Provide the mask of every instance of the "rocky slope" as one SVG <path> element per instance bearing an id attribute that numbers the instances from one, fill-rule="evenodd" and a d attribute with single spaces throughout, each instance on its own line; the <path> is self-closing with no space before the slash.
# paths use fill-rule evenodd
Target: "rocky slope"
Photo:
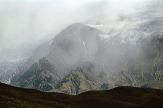
<path id="1" fill-rule="evenodd" d="M 22 74 L 22 73 L 17 76 L 16 76 L 12 79 L 12 83 L 13 85 L 22 87 L 27 88 L 32 88 L 44 91 L 47 91 L 52 89 L 55 88 L 57 81 L 60 78 L 57 76 L 57 72 L 55 75 L 55 69 L 45 58 L 41 58 L 43 59 L 40 59 L 38 63 L 34 63 L 26 72 Z"/>
<path id="2" fill-rule="evenodd" d="M 94 28 L 87 26 L 83 24 L 76 23 L 68 27 L 64 30 L 56 37 L 51 45 L 46 49 L 44 45 L 43 49 L 42 47 L 36 51 L 35 55 L 30 58 L 27 62 L 25 68 L 22 72 L 22 73 L 17 76 L 13 78 L 11 84 L 14 85 L 27 88 L 33 88 L 38 89 L 43 91 L 56 90 L 65 91 L 65 92 L 74 94 L 93 89 L 98 88 L 98 87 L 93 86 L 98 84 L 93 84 L 93 79 L 95 79 L 94 74 L 97 73 L 93 71 L 94 67 L 93 61 L 96 56 L 97 51 L 98 53 L 98 48 L 102 42 L 103 40 L 98 36 L 101 34 L 105 34 Z M 78 83 L 79 81 L 81 85 L 74 85 L 74 83 L 77 83 L 75 77 L 77 77 Z M 43 51 L 47 53 L 43 55 L 39 52 L 44 52 Z M 79 91 L 77 90 L 75 86 L 79 86 Z M 68 89 L 71 88 L 72 92 Z M 82 68 L 80 69 L 78 71 L 78 68 Z M 66 86 L 67 88 L 64 87 Z"/>
<path id="3" fill-rule="evenodd" d="M 37 48 L 33 55 L 27 62 L 24 70 L 18 76 L 13 78 L 11 84 L 22 87 L 33 88 L 38 89 L 44 91 L 58 91 L 71 94 L 77 94 L 85 91 L 97 89 L 110 89 L 119 86 L 129 86 L 149 88 L 158 88 L 162 89 L 163 73 L 163 30 L 162 32 L 163 24 L 163 17 L 161 13 L 163 8 L 162 9 L 162 4 L 163 4 L 161 0 L 156 0 L 150 2 L 145 6 L 130 14 L 128 14 L 117 16 L 111 20 L 108 19 L 109 14 L 99 16 L 91 21 L 88 21 L 87 24 L 83 23 L 75 23 L 70 25 L 64 29 L 52 40 L 48 43 L 46 43 Z M 43 65 L 38 62 L 43 58 L 47 62 Z M 47 64 L 53 69 L 46 68 L 43 66 Z"/>
<path id="4" fill-rule="evenodd" d="M 27 68 L 20 74 L 16 77 L 13 78 L 11 84 L 22 87 L 33 88 L 44 91 L 58 91 L 66 93 L 75 94 L 90 90 L 99 89 L 108 89 L 119 86 L 130 86 L 141 87 L 158 88 L 162 88 L 161 81 L 162 83 L 162 75 L 163 71 L 162 67 L 163 47 L 163 35 L 161 31 L 156 32 L 152 32 L 147 35 L 143 35 L 135 40 L 134 41 L 129 39 L 123 40 L 119 35 L 105 39 L 100 36 L 106 34 L 92 27 L 82 24 L 77 23 L 67 27 L 67 28 L 62 31 L 46 49 L 45 46 L 41 49 L 39 49 L 39 53 L 45 50 L 46 54 L 40 56 L 37 52 L 33 57 L 29 59 Z M 143 25 L 138 25 L 143 28 L 147 28 L 141 26 L 151 26 L 151 23 L 143 23 Z M 157 26 L 157 23 L 152 24 L 152 26 Z M 142 30 L 141 28 L 142 32 L 147 32 L 148 30 Z M 36 57 L 39 60 L 32 60 Z M 149 27 L 150 31 L 152 31 Z M 156 31 L 155 29 L 152 30 Z"/>
<path id="5" fill-rule="evenodd" d="M 64 77 L 60 83 L 59 81 L 58 88 L 57 86 L 58 91 L 69 94 L 79 94 L 79 93 L 91 90 L 96 90 L 100 89 L 98 82 L 96 82 L 92 80 L 89 79 L 87 75 L 83 72 L 83 70 L 79 68 L 80 69 L 78 69 L 71 71 L 71 73 Z"/>

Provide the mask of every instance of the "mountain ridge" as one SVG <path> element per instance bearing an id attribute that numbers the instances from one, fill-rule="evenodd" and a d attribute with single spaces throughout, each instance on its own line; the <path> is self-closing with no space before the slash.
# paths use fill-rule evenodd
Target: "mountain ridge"
<path id="1" fill-rule="evenodd" d="M 110 40 L 103 40 L 100 36 L 101 33 L 104 33 L 96 29 L 80 23 L 76 23 L 71 25 L 66 28 L 58 35 L 56 37 L 53 42 L 48 48 L 48 54 L 46 49 L 44 46 L 43 49 L 48 55 L 43 57 L 46 62 L 43 64 L 51 66 L 47 68 L 53 67 L 54 70 L 49 71 L 40 64 L 39 62 L 42 58 L 36 62 L 29 64 L 32 65 L 20 74 L 29 74 L 31 73 L 30 77 L 23 77 L 23 81 L 19 80 L 15 80 L 15 77 L 11 82 L 11 84 L 16 86 L 28 88 L 33 88 L 44 91 L 60 91 L 65 93 L 76 94 L 86 91 L 92 89 L 92 90 L 97 89 L 97 90 L 104 89 L 109 89 L 120 86 L 150 87 L 157 88 L 163 88 L 161 84 L 162 80 L 162 63 L 163 51 L 162 53 L 163 45 L 163 38 L 161 33 L 152 33 L 147 37 L 143 37 L 133 43 L 124 43 L 119 36 L 115 37 L 111 37 Z M 147 22 L 146 26 L 150 26 Z M 33 67 L 34 63 L 37 65 Z M 62 80 L 67 79 L 66 82 Z M 33 56 L 39 56 L 37 54 Z M 31 60 L 35 57 L 33 57 L 29 60 Z M 76 80 L 75 76 L 78 78 Z M 43 67 L 43 71 L 41 70 Z M 47 80 L 50 78 L 51 80 Z"/>

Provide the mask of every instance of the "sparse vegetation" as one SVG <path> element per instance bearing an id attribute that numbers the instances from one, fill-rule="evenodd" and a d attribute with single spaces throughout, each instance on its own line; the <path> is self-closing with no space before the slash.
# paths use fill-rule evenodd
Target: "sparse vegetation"
<path id="1" fill-rule="evenodd" d="M 4 84 L 0 84 L 0 108 L 120 108 L 149 108 L 162 108 L 163 104 L 163 90 L 145 89 L 141 88 L 125 87 L 120 87 L 106 91 L 91 91 L 87 92 L 74 96 L 64 94 L 60 93 L 48 93 L 35 90 L 29 89 L 18 88 L 10 86 Z"/>

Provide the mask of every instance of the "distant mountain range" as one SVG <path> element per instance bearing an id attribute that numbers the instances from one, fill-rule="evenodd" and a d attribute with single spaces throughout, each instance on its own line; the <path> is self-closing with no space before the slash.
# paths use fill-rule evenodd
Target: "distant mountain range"
<path id="1" fill-rule="evenodd" d="M 47 42 L 43 43 L 35 49 L 33 53 L 31 50 L 26 54 L 33 54 L 21 61 L 22 58 L 19 58 L 20 60 L 12 62 L 6 62 L 0 61 L 0 81 L 15 86 L 26 88 L 30 88 L 48 92 L 60 92 L 69 94 L 73 94 L 73 95 L 92 90 L 108 90 L 116 87 L 123 86 L 128 86 L 146 88 L 150 88 L 163 89 L 163 25 L 162 6 L 163 2 L 160 0 L 151 1 L 144 6 L 129 14 L 125 14 L 117 13 L 117 15 L 113 15 L 109 13 L 114 10 L 109 11 L 104 9 L 98 11 L 94 18 L 88 18 L 86 21 L 77 23 L 72 23 L 66 27 L 57 35 L 52 39 Z M 105 6 L 105 2 L 98 2 L 98 5 L 95 7 L 101 6 Z M 105 12 L 100 13 L 105 10 Z M 35 48 L 28 48 L 33 49 Z"/>
<path id="2" fill-rule="evenodd" d="M 53 91 L 57 90 L 73 94 L 81 93 L 79 92 L 84 91 L 95 89 L 98 88 L 97 85 L 100 86 L 99 84 L 95 84 L 94 79 L 91 78 L 94 73 L 91 73 L 93 68 L 92 60 L 96 58 L 95 55 L 98 51 L 97 51 L 99 46 L 102 42 L 102 39 L 98 36 L 101 34 L 105 34 L 94 28 L 81 24 L 77 23 L 70 26 L 64 30 L 54 39 L 53 43 L 48 46 L 48 44 L 46 49 L 45 46 L 41 47 L 36 52 L 27 62 L 25 68 L 22 73 L 19 74 L 13 78 L 11 84 L 22 87 L 33 88 L 45 91 Z M 44 54 L 41 52 L 46 52 L 46 54 L 42 55 Z M 94 55 L 94 57 L 91 56 Z"/>
<path id="3" fill-rule="evenodd" d="M 133 40 L 132 38 L 124 38 L 120 37 L 120 33 L 116 36 L 111 37 L 111 35 L 103 32 L 93 27 L 84 24 L 76 23 L 71 25 L 66 28 L 59 34 L 54 39 L 52 43 L 47 43 L 41 46 L 37 49 L 32 57 L 28 59 L 22 71 L 13 78 L 12 79 L 11 84 L 20 87 L 37 89 L 43 91 L 55 91 L 62 92 L 70 94 L 79 94 L 79 93 L 91 90 L 105 90 L 120 86 L 130 86 L 139 87 L 156 88 L 163 89 L 162 80 L 163 82 L 163 33 L 157 29 L 153 28 L 153 31 L 159 31 L 157 32 L 152 32 L 152 29 L 145 26 L 152 26 L 154 27 L 158 25 L 158 23 L 154 23 L 144 23 L 139 25 L 140 30 L 134 27 L 133 31 L 140 31 L 139 35 L 144 34 Z M 106 39 L 103 37 L 105 36 L 109 37 Z"/>
<path id="4" fill-rule="evenodd" d="M 145 89 L 141 88 L 127 87 L 120 87 L 116 88 L 106 91 L 91 91 L 80 94 L 75 96 L 58 93 L 51 93 L 53 92 L 48 93 L 37 91 L 38 90 L 28 89 L 18 88 L 7 85 L 0 83 L 0 104 L 1 108 L 52 108 L 109 108 L 158 108 L 162 108 L 163 106 L 163 90 Z"/>
<path id="5" fill-rule="evenodd" d="M 59 31 L 62 26 L 69 24 L 50 40 L 50 36 L 45 40 L 32 41 L 34 45 L 28 46 L 30 38 L 27 38 L 14 41 L 15 45 L 18 41 L 17 47 L 13 45 L 13 51 L 7 50 L 10 45 L 8 46 L 6 42 L 8 38 L 2 38 L 5 47 L 1 51 L 2 55 L 0 61 L 0 108 L 163 108 L 163 14 L 161 14 L 163 9 L 163 0 L 152 0 L 145 5 L 147 6 L 141 7 L 137 10 L 135 9 L 122 13 L 117 9 L 114 13 L 114 9 L 109 11 L 104 9 L 102 9 L 106 2 L 97 2 L 97 6 L 89 7 L 93 9 L 97 15 L 90 16 L 82 22 L 74 23 L 76 22 L 70 24 L 71 21 L 64 24 L 54 24 Z M 53 34 L 50 26 L 54 23 L 50 17 L 51 24 L 47 28 L 47 32 L 42 34 L 42 32 L 38 33 L 37 28 L 30 24 L 31 29 L 26 32 L 36 29 L 36 33 L 31 33 L 37 35 L 41 33 L 42 37 L 46 33 L 50 35 Z M 27 44 L 19 48 L 26 51 L 19 55 L 19 51 L 15 51 L 20 44 L 24 44 L 25 40 Z M 32 13 L 32 18 L 29 22 L 37 20 L 35 19 Z M 73 15 L 71 20 L 79 18 Z M 103 7 L 99 10 L 95 8 L 99 6 Z M 7 36 L 11 34 L 2 33 L 2 35 Z M 13 36 L 9 41 L 15 38 Z M 84 9 L 82 16 L 86 10 Z M 24 31 L 26 27 L 21 29 Z M 6 56 L 11 55 L 11 58 Z M 17 58 L 18 55 L 21 58 Z M 113 12 L 114 14 L 108 12 Z M 44 17 L 49 19 L 49 17 Z M 35 23 L 40 23 L 40 21 Z"/>

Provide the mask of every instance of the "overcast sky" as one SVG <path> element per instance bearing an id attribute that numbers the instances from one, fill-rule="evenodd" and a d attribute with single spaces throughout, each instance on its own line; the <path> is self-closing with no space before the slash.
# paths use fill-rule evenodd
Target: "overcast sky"
<path id="1" fill-rule="evenodd" d="M 29 55 L 29 51 L 30 51 L 36 47 L 39 43 L 50 40 L 64 28 L 69 25 L 76 22 L 84 22 L 94 18 L 95 17 L 99 15 L 101 15 L 101 13 L 108 14 L 107 18 L 115 17 L 119 14 L 126 14 L 134 12 L 140 5 L 144 4 L 146 0 L 4 0 L 0 0 L 0 54 L 1 58 L 6 59 L 14 59 L 28 55 Z"/>

